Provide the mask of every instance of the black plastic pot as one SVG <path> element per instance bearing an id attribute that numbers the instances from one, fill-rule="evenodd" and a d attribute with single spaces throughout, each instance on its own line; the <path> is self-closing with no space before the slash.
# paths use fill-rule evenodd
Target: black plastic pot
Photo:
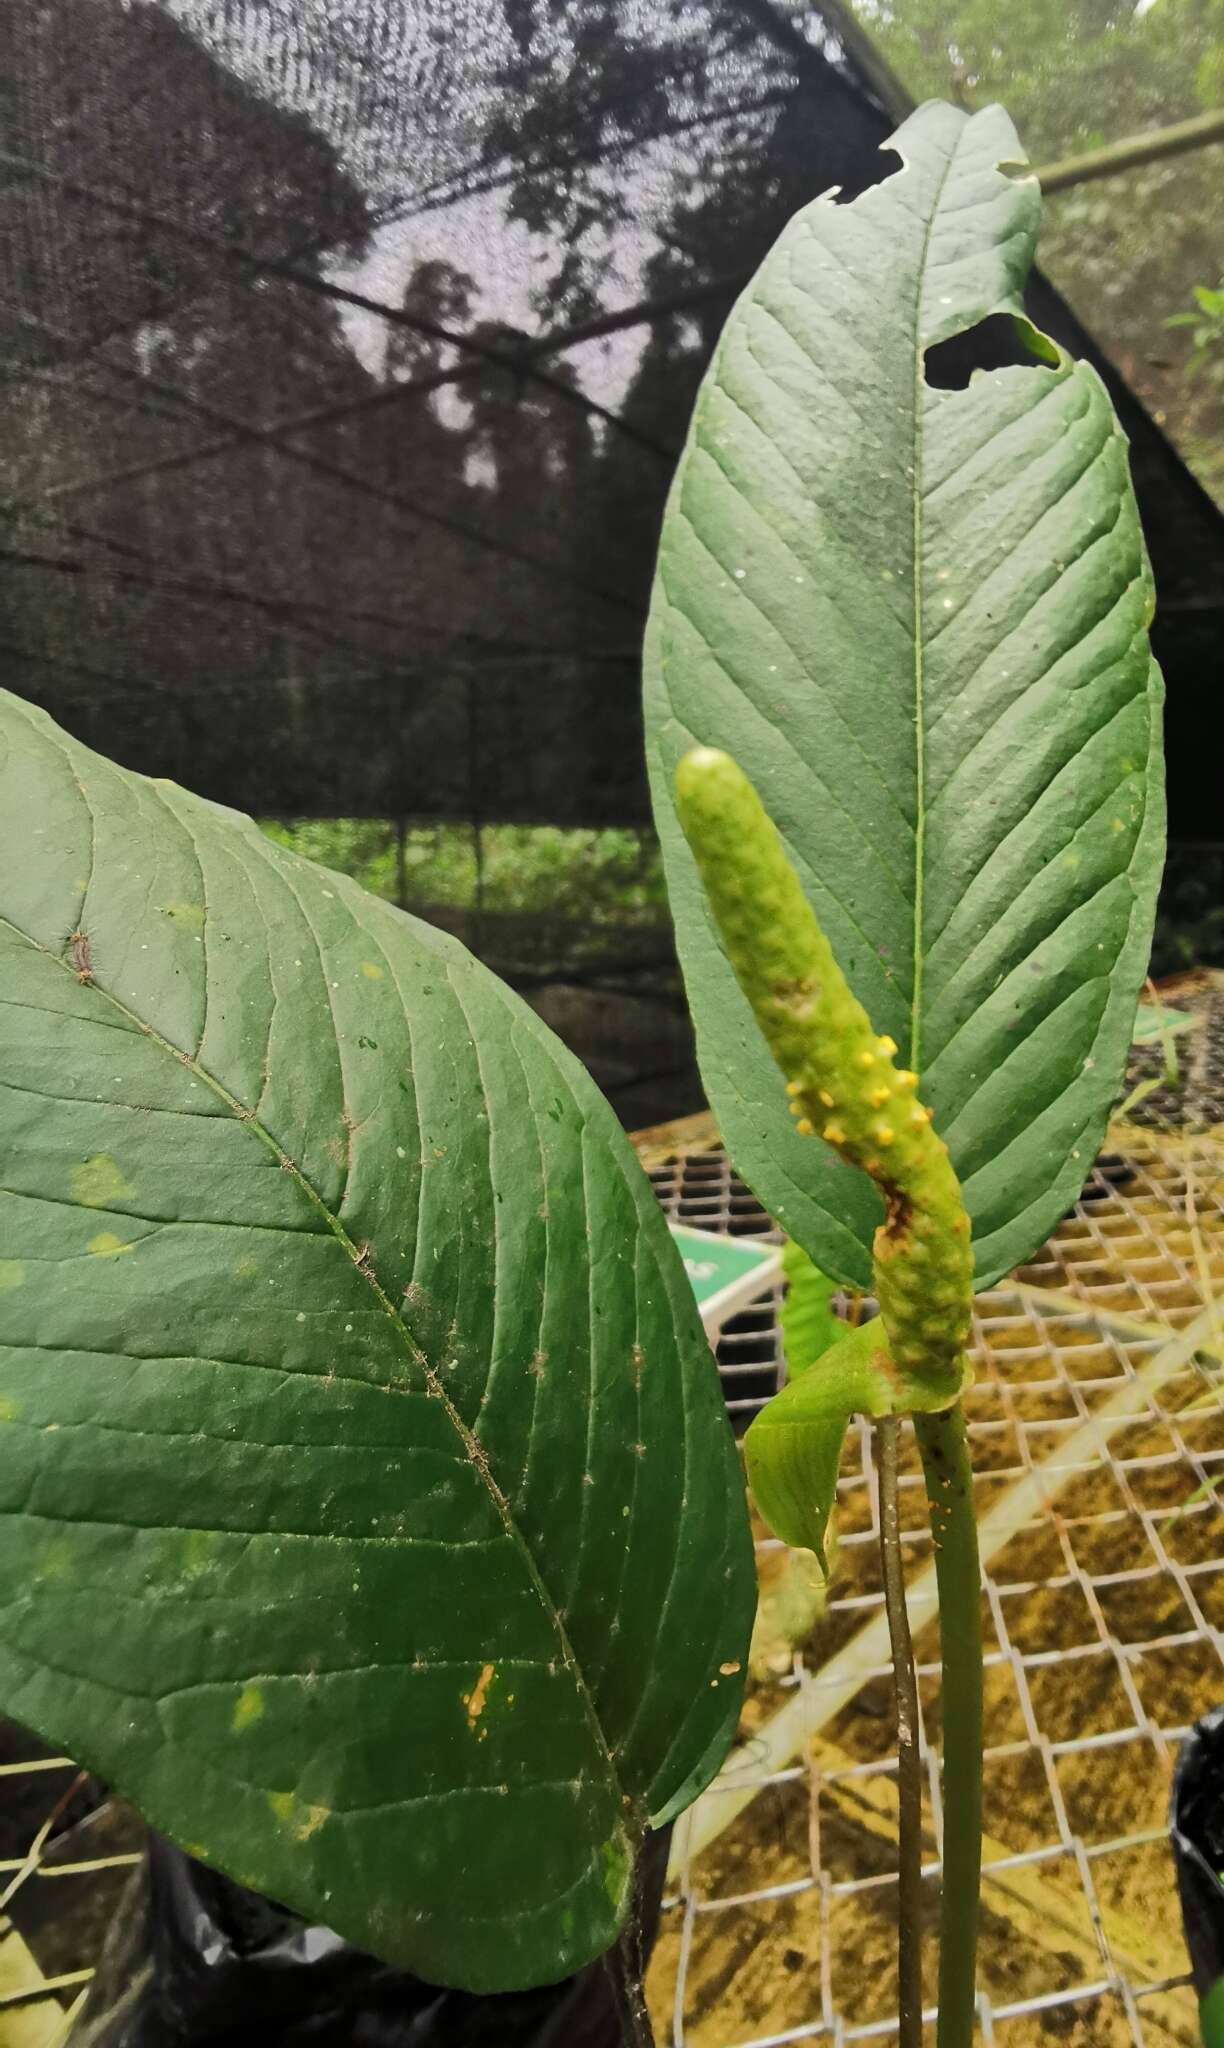
<path id="1" fill-rule="evenodd" d="M 238 1886 L 151 1833 L 148 1852 L 108 1938 L 85 2010 L 72 2033 L 72 2048 L 305 2048 L 537 2048 L 620 2048 L 635 2037 L 626 2002 L 625 1965 L 613 1954 L 557 1984 L 528 1992 L 481 1996 L 435 1987 L 361 1952 L 321 1925 L 308 1924 L 276 1903 Z M 639 1860 L 634 1949 L 639 1978 L 657 1939 L 671 1827 L 648 1836 Z"/>
<path id="2" fill-rule="evenodd" d="M 1200 1719 L 1182 1746 L 1175 1771 L 1170 1812 L 1170 1831 L 1186 1938 L 1195 1989 L 1200 2003 L 1200 2025 L 1206 2048 L 1224 2048 L 1224 1706 Z"/>
<path id="3" fill-rule="evenodd" d="M 628 2030 L 622 1972 L 613 1956 L 556 1985 L 528 1992 L 481 1997 L 431 1986 L 362 1952 L 321 1926 L 308 1924 L 275 1903 L 243 1889 L 153 1835 L 147 1857 L 115 1921 L 85 2010 L 72 2035 L 73 2048 L 251 2048 L 480 2048 L 622 2048 Z M 648 1838 L 639 1869 L 639 1925 L 643 1962 L 657 1933 L 670 1829 Z"/>

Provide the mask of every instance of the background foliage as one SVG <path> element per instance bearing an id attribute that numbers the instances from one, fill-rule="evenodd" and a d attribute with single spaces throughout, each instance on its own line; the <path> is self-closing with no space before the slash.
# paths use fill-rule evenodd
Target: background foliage
<path id="1" fill-rule="evenodd" d="M 1224 4 L 1218 0 L 1034 0 L 1003 9 L 987 0 L 854 0 L 854 10 L 889 63 L 916 98 L 943 97 L 970 108 L 1001 99 L 1037 165 L 1087 151 L 1131 134 L 1176 122 L 1224 104 Z M 1193 335 L 1167 329 L 1167 318 L 1192 306 L 1194 287 L 1216 285 L 1223 260 L 1219 225 L 1224 212 L 1224 148 L 1218 146 L 1051 195 L 1045 200 L 1039 261 L 1217 499 L 1224 503 L 1224 349 L 1192 372 Z"/>
<path id="2" fill-rule="evenodd" d="M 487 912 L 541 912 L 577 918 L 622 920 L 661 914 L 667 902 L 654 834 L 613 828 L 600 831 L 549 827 L 491 826 L 478 832 L 466 825 L 405 826 L 401 855 L 396 823 L 384 819 L 342 819 L 265 820 L 268 836 L 311 859 L 350 875 L 373 893 L 408 906 L 471 906 L 478 893 Z"/>

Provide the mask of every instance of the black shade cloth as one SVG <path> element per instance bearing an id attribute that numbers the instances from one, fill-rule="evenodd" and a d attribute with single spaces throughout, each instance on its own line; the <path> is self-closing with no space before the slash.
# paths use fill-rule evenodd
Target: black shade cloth
<path id="1" fill-rule="evenodd" d="M 835 183 L 851 192 L 894 165 L 876 152 L 903 107 L 830 6 L 795 10 L 756 0 L 307 0 L 0 0 L 0 654 L 4 679 L 106 753 L 255 812 L 597 824 L 646 818 L 636 664 L 664 494 L 703 366 L 731 300 L 796 206 Z M 1211 703 L 1224 628 L 1224 523 L 1114 372 L 1107 371 L 1128 432 L 1161 594 L 1160 648 L 1169 672 L 1174 830 L 1212 836 L 1224 746 Z M 1033 314 L 1078 351 L 1096 354 L 1061 300 L 1038 280 Z"/>

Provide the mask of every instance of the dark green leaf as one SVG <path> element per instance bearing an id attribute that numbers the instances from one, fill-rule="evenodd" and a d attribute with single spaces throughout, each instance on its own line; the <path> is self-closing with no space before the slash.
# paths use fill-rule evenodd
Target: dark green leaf
<path id="1" fill-rule="evenodd" d="M 613 1940 L 642 1823 L 675 1810 L 714 1773 L 736 1723 L 755 1587 L 740 1473 L 689 1287 L 648 1185 L 595 1087 L 531 1013 L 454 942 L 266 840 L 247 820 L 106 764 L 12 697 L 0 696 L 3 1197 L 0 1201 L 4 1611 L 0 1634 L 2 1708 L 92 1766 L 194 1853 L 430 1979 L 486 1990 L 560 1977 Z"/>
<path id="2" fill-rule="evenodd" d="M 823 1269 L 858 1287 L 870 1284 L 870 1240 L 883 1211 L 872 1184 L 791 1127 L 781 1083 L 718 944 L 673 808 L 674 765 L 694 741 L 732 752 L 762 794 L 855 993 L 915 1069 L 962 1180 L 973 1223 L 979 1287 L 1030 1254 L 1084 1181 L 1120 1080 L 1150 935 L 1163 835 L 1158 676 L 1147 648 L 1152 596 L 1121 432 L 1097 374 L 1031 335 L 1034 361 L 974 375 L 964 390 L 928 385 L 925 352 L 998 313 L 1022 322 L 1021 289 L 1032 259 L 1040 202 L 1035 179 L 1001 170 L 1022 154 L 1006 115 L 928 105 L 893 140 L 903 165 L 847 206 L 820 198 L 790 224 L 733 312 L 704 383 L 665 519 L 647 646 L 646 713 L 654 801 L 708 1098 L 736 1164 L 773 1215 Z"/>

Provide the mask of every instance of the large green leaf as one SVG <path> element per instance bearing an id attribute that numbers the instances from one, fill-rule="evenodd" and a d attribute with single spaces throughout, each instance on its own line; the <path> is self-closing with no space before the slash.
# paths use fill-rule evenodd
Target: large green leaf
<path id="1" fill-rule="evenodd" d="M 128 1792 L 157 1825 L 224 1870 L 432 1979 L 486 1990 L 557 1978 L 613 1940 L 642 1823 L 675 1810 L 713 1774 L 735 1727 L 755 1587 L 739 1469 L 691 1292 L 648 1185 L 598 1091 L 525 1007 L 452 941 L 267 841 L 246 819 L 106 764 L 15 699 L 0 694 L 0 1146 L 0 1417 L 3 1427 L 0 1705 Z"/>
<path id="2" fill-rule="evenodd" d="M 819 1265 L 849 1284 L 870 1284 L 869 1241 L 883 1211 L 871 1182 L 792 1129 L 781 1084 L 716 938 L 674 811 L 673 767 L 695 740 L 727 749 L 759 788 L 854 992 L 915 1068 L 964 1184 L 982 1286 L 1031 1252 L 1084 1180 L 1120 1077 L 1150 936 L 1163 833 L 1158 677 L 1147 642 L 1153 595 L 1129 479 L 1125 442 L 1100 379 L 1022 323 L 1020 294 L 1036 241 L 1040 197 L 1006 115 L 930 104 L 908 120 L 891 144 L 903 165 L 848 205 L 824 196 L 792 220 L 732 314 L 704 384 L 665 518 L 646 652 L 646 715 L 654 802 L 708 1097 L 736 1163 L 767 1207 Z M 975 375 L 964 390 L 930 387 L 924 351 L 995 314 L 1015 316 L 1034 360 Z"/>

